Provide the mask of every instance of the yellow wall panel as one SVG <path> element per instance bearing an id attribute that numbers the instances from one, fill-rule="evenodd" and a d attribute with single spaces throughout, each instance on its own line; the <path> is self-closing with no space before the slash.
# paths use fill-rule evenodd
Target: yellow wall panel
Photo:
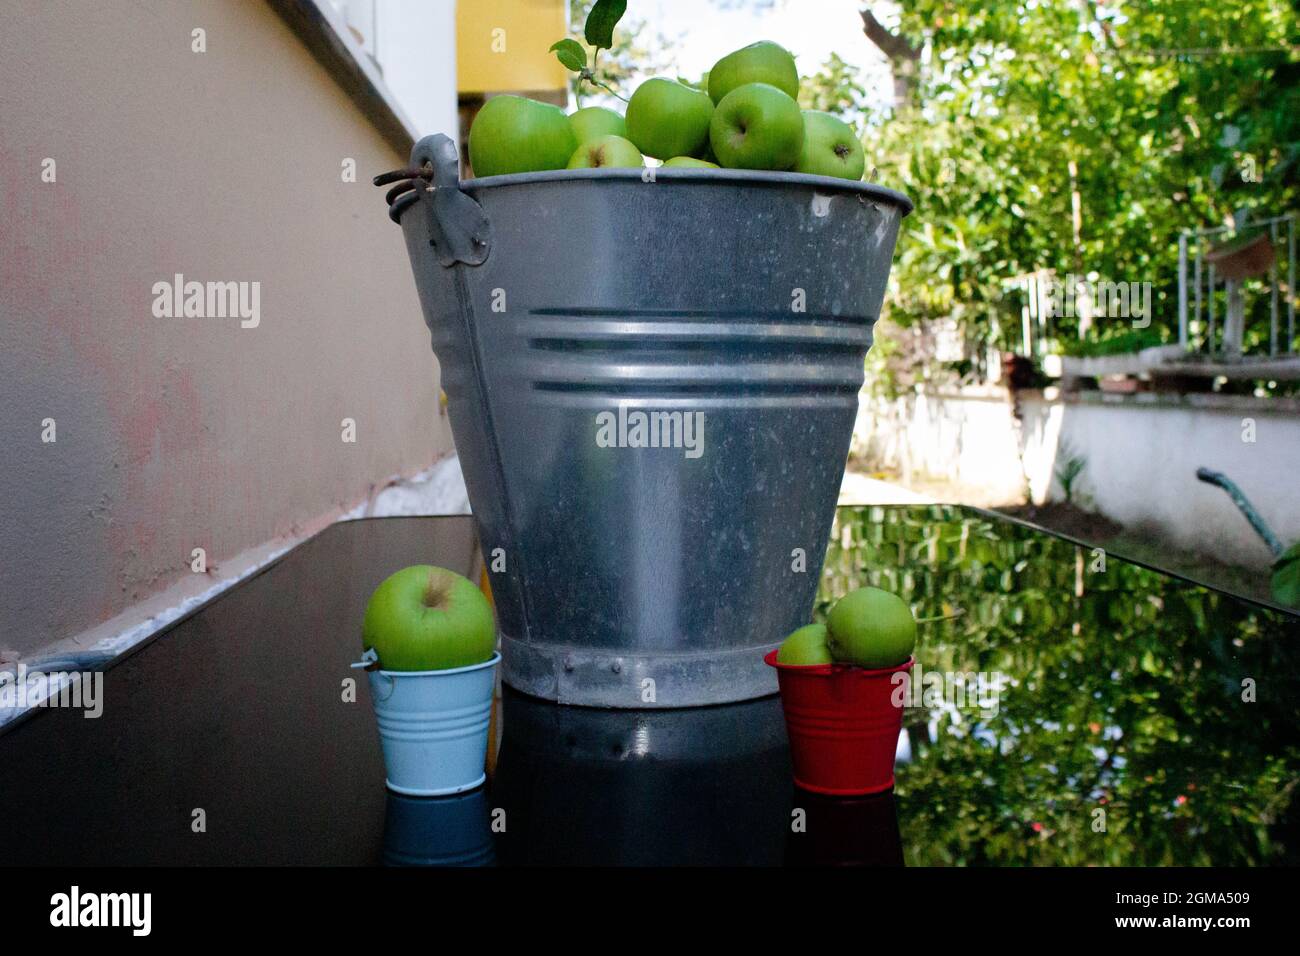
<path id="1" fill-rule="evenodd" d="M 460 0 L 457 4 L 457 54 L 458 88 L 461 93 L 562 90 L 566 88 L 568 73 L 548 50 L 553 43 L 567 34 L 568 0 Z"/>

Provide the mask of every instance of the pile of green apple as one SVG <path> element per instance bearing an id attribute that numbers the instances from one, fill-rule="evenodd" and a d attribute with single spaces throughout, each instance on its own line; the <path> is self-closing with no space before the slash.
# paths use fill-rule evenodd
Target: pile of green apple
<path id="1" fill-rule="evenodd" d="M 469 159 L 477 177 L 567 168 L 634 168 L 643 166 L 646 155 L 662 161 L 664 166 L 780 170 L 860 180 L 865 166 L 864 150 L 852 127 L 826 112 L 800 109 L 796 101 L 800 81 L 793 56 L 780 45 L 763 40 L 724 56 L 708 73 L 708 92 L 673 79 L 653 78 L 640 85 L 627 103 L 625 116 L 604 107 L 587 107 L 567 116 L 558 106 L 505 94 L 488 100 L 475 118 L 469 136 Z"/>
<path id="2" fill-rule="evenodd" d="M 473 582 L 450 570 L 428 565 L 417 565 L 400 570 L 384 580 L 372 594 L 365 612 L 362 631 L 363 650 L 375 650 L 380 669 L 391 671 L 431 671 L 469 666 L 490 660 L 495 650 L 496 630 L 491 603 Z"/>
<path id="3" fill-rule="evenodd" d="M 917 625 L 909 605 L 896 595 L 878 588 L 866 587 L 847 593 L 830 610 L 825 624 L 815 623 L 798 629 L 788 636 L 778 649 L 777 663 L 799 666 L 845 663 L 869 669 L 893 668 L 906 663 L 915 646 Z"/>

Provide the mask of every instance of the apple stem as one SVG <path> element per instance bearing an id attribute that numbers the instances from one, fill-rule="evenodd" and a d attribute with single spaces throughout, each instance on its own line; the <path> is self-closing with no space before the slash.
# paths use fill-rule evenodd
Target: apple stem
<path id="1" fill-rule="evenodd" d="M 450 582 L 445 576 L 441 575 L 435 570 L 430 573 L 423 597 L 423 602 L 427 608 L 442 607 L 450 592 Z"/>
<path id="2" fill-rule="evenodd" d="M 618 99 L 626 104 L 628 100 L 619 94 L 605 83 L 597 80 L 593 80 L 594 83 Z"/>
<path id="3" fill-rule="evenodd" d="M 602 81 L 598 79 L 594 71 L 595 61 L 593 58 L 593 68 L 585 68 L 578 74 L 577 95 L 580 96 L 581 90 L 581 85 L 584 80 L 603 89 L 621 101 L 627 104 L 628 100 L 622 96 L 615 90 Z"/>

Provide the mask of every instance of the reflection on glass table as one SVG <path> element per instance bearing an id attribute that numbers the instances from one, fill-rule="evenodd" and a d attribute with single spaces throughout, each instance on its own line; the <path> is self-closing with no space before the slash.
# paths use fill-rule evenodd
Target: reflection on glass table
<path id="1" fill-rule="evenodd" d="M 435 563 L 473 576 L 478 558 L 468 517 L 375 519 L 338 523 L 178 622 L 106 670 L 104 715 L 91 721 L 66 708 L 37 711 L 0 729 L 0 819 L 23 838 L 29 862 L 73 864 L 691 864 L 892 865 L 1259 864 L 1300 862 L 1294 787 L 1300 776 L 1297 676 L 1300 618 L 1123 561 L 1000 517 L 956 507 L 840 508 L 814 615 L 851 588 L 871 584 L 901 594 L 922 618 L 946 618 L 922 627 L 894 794 L 854 799 L 821 797 L 794 789 L 779 698 L 676 711 L 617 711 L 564 707 L 505 690 L 496 705 L 487 787 L 448 799 L 403 798 L 386 792 L 377 730 L 364 681 L 350 697 L 344 686 L 360 648 L 359 625 L 368 595 L 389 573 L 414 563 Z"/>
<path id="2" fill-rule="evenodd" d="M 921 705 L 905 716 L 905 760 L 898 769 L 896 795 L 908 864 L 1221 864 L 1300 862 L 1294 789 L 1300 778 L 1300 723 L 1297 719 L 1300 620 L 994 516 L 959 508 L 841 508 L 825 564 L 819 612 L 848 589 L 871 583 L 911 600 L 919 618 L 962 614 L 922 628 L 917 654 L 920 671 L 966 679 L 934 681 L 927 697 L 926 676 L 916 681 L 911 697 Z"/>

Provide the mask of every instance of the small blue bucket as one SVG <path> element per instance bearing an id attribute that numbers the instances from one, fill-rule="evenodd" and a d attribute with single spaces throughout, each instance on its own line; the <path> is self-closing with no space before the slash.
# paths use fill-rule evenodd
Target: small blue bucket
<path id="1" fill-rule="evenodd" d="M 368 673 L 373 703 L 379 728 L 389 790 L 412 796 L 436 796 L 458 793 L 477 787 L 485 781 L 485 763 L 496 667 L 502 656 L 495 652 L 490 660 L 461 668 L 416 672 L 373 670 Z"/>

